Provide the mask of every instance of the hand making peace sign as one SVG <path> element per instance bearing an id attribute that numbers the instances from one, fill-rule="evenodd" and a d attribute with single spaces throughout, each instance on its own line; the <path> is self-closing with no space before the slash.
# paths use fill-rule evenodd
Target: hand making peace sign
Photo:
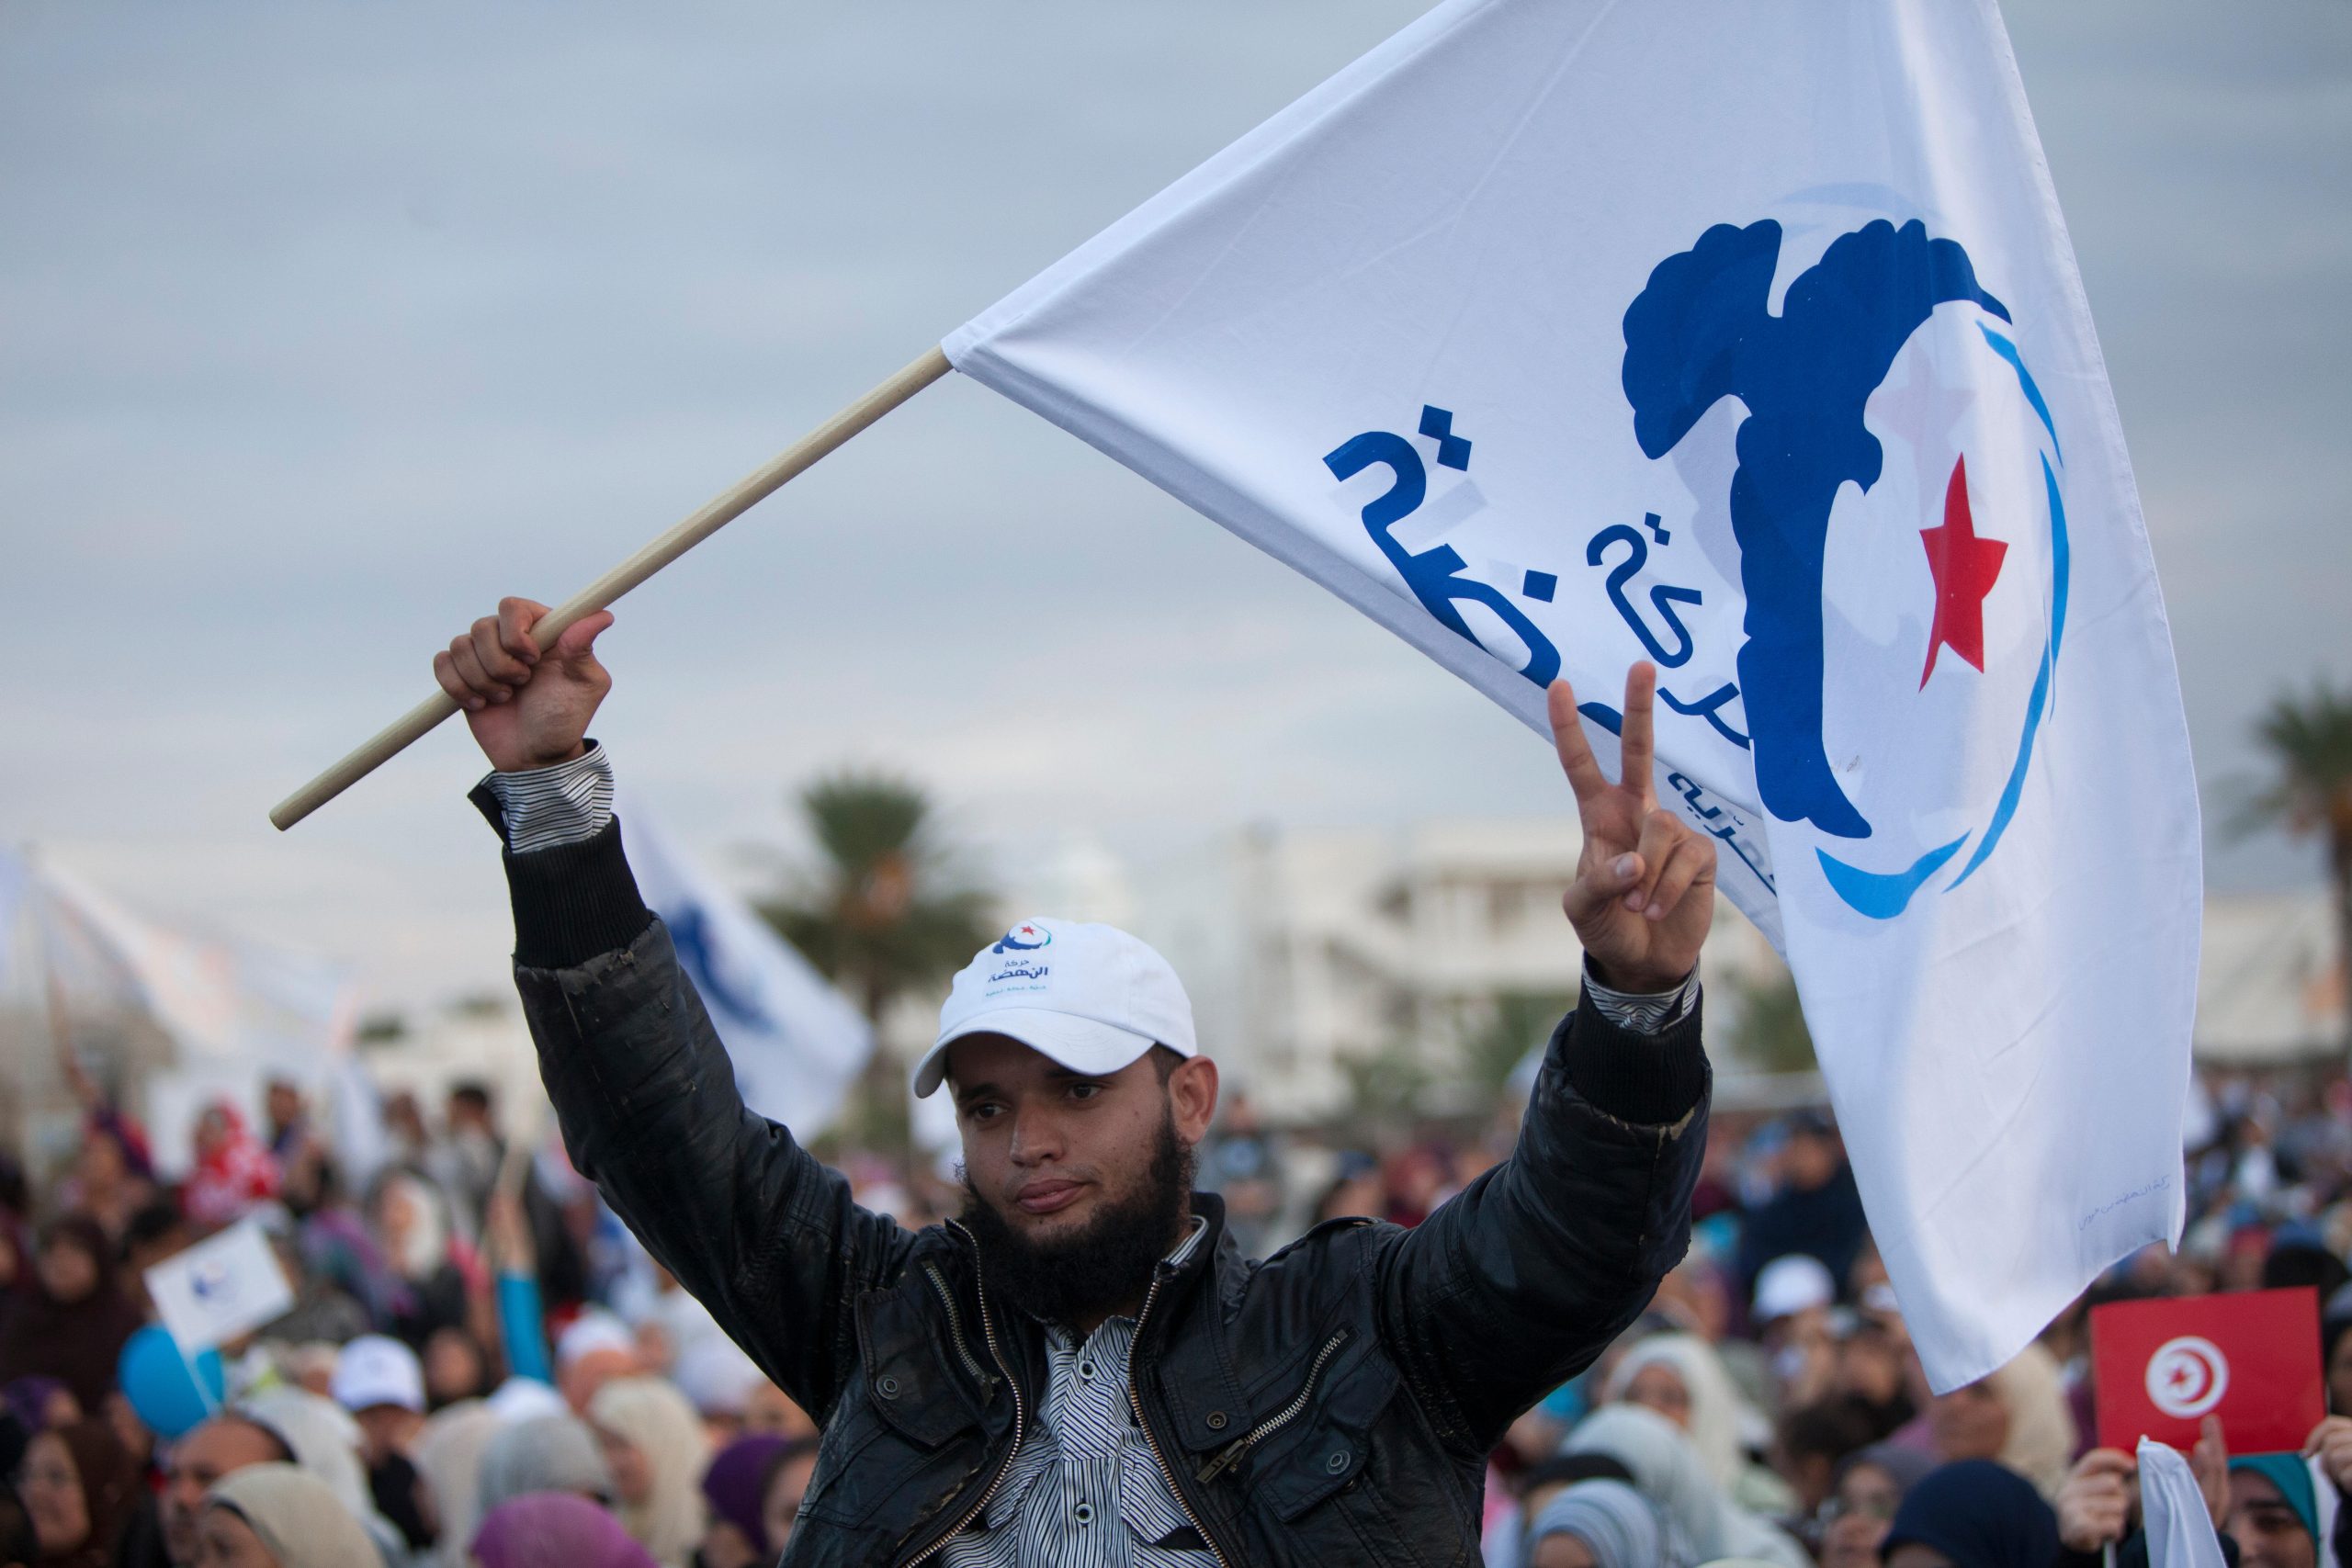
<path id="1" fill-rule="evenodd" d="M 1712 921 L 1716 868 L 1714 842 L 1657 804 L 1652 779 L 1655 665 L 1639 661 L 1628 671 L 1623 714 L 1621 780 L 1607 780 L 1583 733 L 1575 694 L 1566 678 L 1548 688 L 1549 716 L 1560 761 L 1577 797 L 1584 840 L 1576 878 L 1563 902 L 1600 983 L 1635 994 L 1671 991 L 1691 972 Z"/>

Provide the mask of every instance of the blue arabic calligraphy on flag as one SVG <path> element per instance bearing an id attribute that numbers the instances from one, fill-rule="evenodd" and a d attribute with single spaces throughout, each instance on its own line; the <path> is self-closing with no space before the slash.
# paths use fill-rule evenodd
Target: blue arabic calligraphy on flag
<path id="1" fill-rule="evenodd" d="M 2200 874 L 2198 813 L 2168 636 L 2122 440 L 2074 260 L 1994 0 L 1825 0 L 1802 7 L 1724 7 L 1692 0 L 1453 0 L 1334 77 L 949 337 L 957 368 L 1060 424 L 1358 606 L 1541 732 L 1544 685 L 1564 673 L 1587 695 L 1611 693 L 1634 659 L 1660 667 L 1657 794 L 1719 841 L 1723 887 L 1791 959 L 1889 1271 L 1934 1382 L 1951 1387 L 2006 1361 L 2104 1266 L 2145 1242 L 2176 1238 Z M 1619 716 L 1595 700 L 1582 710 L 1605 758 Z"/>

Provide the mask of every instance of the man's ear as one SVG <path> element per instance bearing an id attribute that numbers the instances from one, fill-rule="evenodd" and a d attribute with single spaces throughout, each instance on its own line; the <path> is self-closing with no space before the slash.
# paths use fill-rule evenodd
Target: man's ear
<path id="1" fill-rule="evenodd" d="M 1172 1122 L 1179 1140 L 1190 1146 L 1203 1141 L 1216 1115 L 1219 1084 L 1218 1071 L 1213 1060 L 1198 1055 L 1182 1060 L 1170 1073 L 1167 1081 Z"/>

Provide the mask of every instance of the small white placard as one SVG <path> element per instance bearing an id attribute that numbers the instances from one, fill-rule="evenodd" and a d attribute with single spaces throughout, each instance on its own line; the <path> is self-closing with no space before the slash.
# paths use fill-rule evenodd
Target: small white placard
<path id="1" fill-rule="evenodd" d="M 183 1350 L 191 1354 L 235 1338 L 286 1314 L 296 1303 L 279 1262 L 257 1222 L 247 1218 L 145 1271 L 143 1277 L 162 1323 Z"/>

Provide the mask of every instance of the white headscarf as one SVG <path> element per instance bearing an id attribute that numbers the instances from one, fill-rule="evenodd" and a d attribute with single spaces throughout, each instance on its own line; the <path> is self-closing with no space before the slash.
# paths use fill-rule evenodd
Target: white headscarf
<path id="1" fill-rule="evenodd" d="M 2036 1341 L 1989 1377 L 2008 1415 L 2008 1432 L 1997 1458 L 2001 1463 L 2030 1480 L 2046 1499 L 2053 1502 L 2070 1472 L 2077 1433 L 2058 1363 L 2048 1349 Z"/>
<path id="2" fill-rule="evenodd" d="M 706 1530 L 706 1505 L 698 1484 L 710 1456 L 707 1435 L 695 1409 L 673 1385 L 659 1378 L 633 1377 L 606 1382 L 590 1400 L 586 1416 L 595 1427 L 629 1443 L 645 1458 L 652 1483 L 648 1497 L 638 1505 L 616 1499 L 613 1509 L 627 1531 L 666 1568 L 688 1568 Z"/>
<path id="3" fill-rule="evenodd" d="M 227 1508 L 243 1520 L 282 1568 L 363 1568 L 381 1561 L 378 1549 L 355 1517 L 322 1481 L 291 1464 L 267 1462 L 243 1467 L 219 1480 L 207 1494 L 208 1506 Z"/>
<path id="4" fill-rule="evenodd" d="M 351 1516 L 362 1519 L 376 1513 L 367 1474 L 360 1459 L 361 1432 L 350 1415 L 334 1402 L 293 1386 L 277 1386 L 256 1393 L 238 1404 L 236 1411 L 269 1429 L 284 1441 L 298 1466 L 322 1483 Z"/>
<path id="5" fill-rule="evenodd" d="M 1679 1568 L 1668 1555 L 1666 1531 L 1654 1506 L 1633 1486 L 1613 1479 L 1598 1479 L 1572 1483 L 1549 1500 L 1528 1526 L 1521 1562 L 1532 1565 L 1539 1542 L 1555 1534 L 1568 1534 L 1584 1543 L 1599 1568 Z"/>
<path id="6" fill-rule="evenodd" d="M 1670 1333 L 1653 1336 L 1637 1342 L 1615 1366 L 1606 1384 L 1605 1398 L 1610 1404 L 1623 1401 L 1636 1374 L 1649 1366 L 1664 1366 L 1677 1375 L 1686 1392 L 1689 1414 L 1686 1433 L 1713 1480 L 1728 1494 L 1737 1487 L 1747 1463 L 1740 1442 L 1743 1404 L 1717 1352 L 1691 1334 Z"/>
<path id="7" fill-rule="evenodd" d="M 451 1404 L 429 1417 L 421 1430 L 414 1447 L 414 1462 L 428 1486 L 439 1520 L 444 1543 L 469 1542 L 480 1517 L 478 1499 L 482 1454 L 504 1424 L 497 1412 L 481 1399 L 467 1399 Z M 452 1552 L 445 1548 L 442 1556 L 452 1562 L 461 1561 L 462 1551 Z"/>
<path id="8" fill-rule="evenodd" d="M 1790 1568 L 1811 1568 L 1810 1559 L 1787 1533 L 1736 1506 L 1710 1476 L 1697 1451 L 1679 1428 L 1657 1413 L 1642 1406 L 1623 1404 L 1605 1406 L 1578 1425 L 1565 1442 L 1563 1452 L 1607 1454 L 1626 1466 L 1639 1490 L 1657 1508 L 1669 1532 L 1669 1549 L 1685 1561 L 1704 1562 L 1728 1555 L 1755 1557 Z"/>

